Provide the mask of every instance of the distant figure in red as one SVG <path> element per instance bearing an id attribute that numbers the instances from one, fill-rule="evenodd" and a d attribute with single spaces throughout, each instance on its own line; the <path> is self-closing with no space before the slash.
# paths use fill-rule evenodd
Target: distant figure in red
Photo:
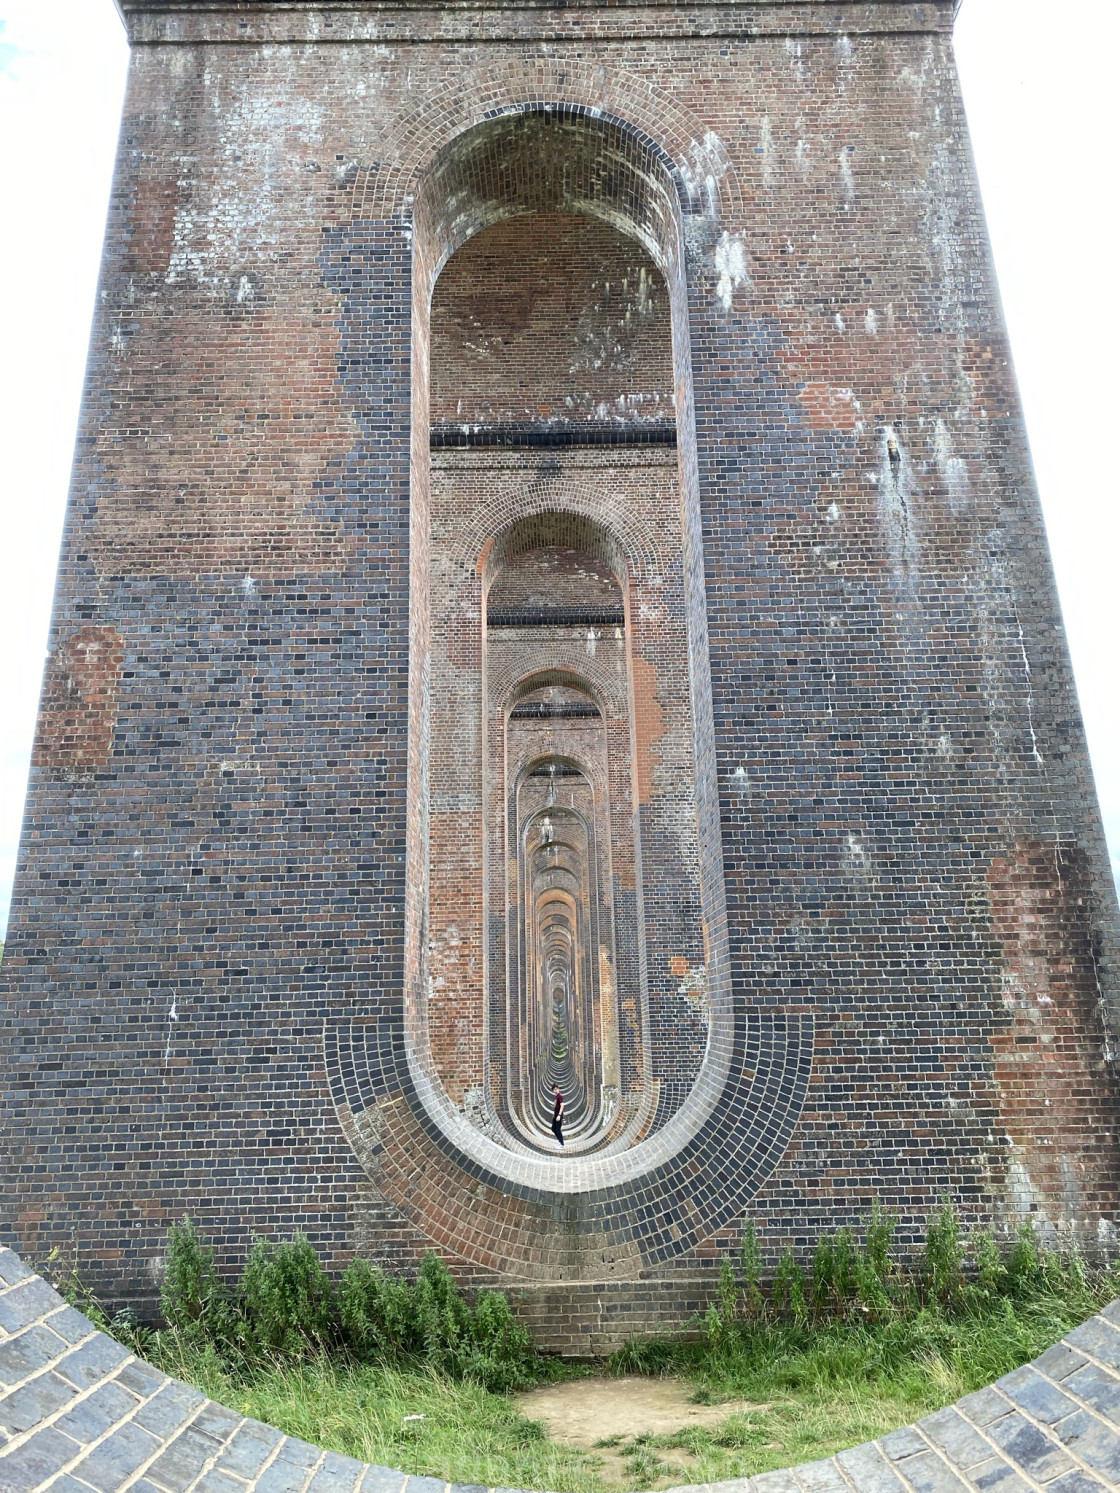
<path id="1" fill-rule="evenodd" d="M 558 1084 L 554 1084 L 554 1110 L 551 1129 L 561 1146 L 565 1146 L 562 1131 L 562 1122 L 564 1111 L 564 1100 Z"/>

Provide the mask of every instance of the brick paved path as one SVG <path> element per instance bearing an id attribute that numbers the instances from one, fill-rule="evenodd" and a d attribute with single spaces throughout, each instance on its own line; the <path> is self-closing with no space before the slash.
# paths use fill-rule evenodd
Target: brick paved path
<path id="1" fill-rule="evenodd" d="M 0 1249 L 0 1493 L 237 1493 L 488 1493 L 484 1490 L 368 1465 L 316 1448 L 211 1402 L 197 1391 L 160 1373 L 99 1332 L 9 1250 Z M 1120 1300 L 1024 1368 L 911 1426 L 833 1458 L 747 1479 L 693 1487 L 689 1493 L 999 1493 L 1081 1493 L 1120 1488 Z"/>

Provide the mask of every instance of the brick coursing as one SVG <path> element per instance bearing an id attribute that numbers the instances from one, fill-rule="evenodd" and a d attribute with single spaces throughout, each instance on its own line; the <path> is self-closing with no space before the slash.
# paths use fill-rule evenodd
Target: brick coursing
<path id="1" fill-rule="evenodd" d="M 527 1313 L 561 1345 L 573 1341 L 569 1305 L 606 1280 L 624 1331 L 685 1319 L 748 1210 L 772 1253 L 864 1215 L 875 1196 L 898 1211 L 908 1245 L 946 1192 L 969 1218 L 1111 1249 L 1117 1221 L 1115 905 L 971 166 L 949 44 L 949 4 L 606 7 L 451 9 L 124 4 L 135 46 L 4 978 L 4 1237 L 34 1256 L 62 1246 L 107 1296 L 150 1303 L 164 1226 L 189 1210 L 232 1269 L 254 1235 L 306 1230 L 334 1267 L 358 1250 L 403 1267 L 434 1242 L 467 1280 L 535 1286 Z M 515 1151 L 492 1155 L 465 1115 L 469 1093 L 486 1091 L 498 885 L 478 890 L 492 824 L 480 781 L 447 773 L 454 747 L 490 763 L 501 733 L 483 697 L 541 662 L 539 628 L 482 638 L 484 592 L 526 522 L 557 545 L 556 513 L 599 527 L 625 585 L 627 686 L 607 723 L 619 970 L 636 992 L 629 1062 L 661 1085 L 640 1145 L 586 1167 L 567 1194 Z M 582 380 L 550 330 L 585 315 L 587 348 L 619 326 L 599 290 L 602 270 L 651 275 L 651 316 Z M 458 897 L 456 998 L 424 1006 L 424 959 Z M 465 344 L 479 329 L 505 350 L 492 379 Z M 480 447 L 428 438 L 465 423 L 490 431 Z M 658 612 L 642 589 L 656 575 L 675 598 Z M 696 968 L 713 971 L 708 1009 L 697 999 Z M 651 406 L 660 425 L 627 445 Z"/>

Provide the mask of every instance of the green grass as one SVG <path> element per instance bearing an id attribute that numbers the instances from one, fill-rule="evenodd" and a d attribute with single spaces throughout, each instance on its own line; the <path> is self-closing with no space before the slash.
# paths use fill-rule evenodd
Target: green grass
<path id="1" fill-rule="evenodd" d="M 1091 1272 L 1075 1254 L 1063 1259 L 1042 1249 L 1027 1228 L 1002 1252 L 989 1230 L 965 1236 L 948 1202 L 930 1221 L 923 1258 L 901 1265 L 890 1257 L 894 1220 L 875 1206 L 861 1240 L 847 1227 L 818 1240 L 809 1261 L 783 1256 L 767 1284 L 754 1227 L 746 1220 L 738 1262 L 724 1259 L 700 1340 L 650 1339 L 627 1344 L 599 1372 L 675 1376 L 691 1387 L 694 1402 L 727 1409 L 722 1420 L 665 1435 L 641 1434 L 641 1405 L 633 1409 L 634 1434 L 613 1437 L 587 1452 L 557 1444 L 503 1392 L 588 1371 L 539 1355 L 502 1294 L 482 1292 L 470 1303 L 434 1254 L 424 1258 L 414 1281 L 387 1275 L 357 1259 L 332 1283 L 307 1239 L 255 1243 L 237 1288 L 220 1280 L 210 1249 L 188 1219 L 171 1228 L 161 1298 L 167 1328 L 153 1332 L 124 1313 L 110 1322 L 72 1269 L 59 1280 L 68 1298 L 142 1356 L 221 1403 L 305 1440 L 352 1457 L 467 1484 L 600 1493 L 743 1477 L 823 1457 L 905 1425 L 1033 1359 L 1120 1291 L 1120 1270 Z"/>
<path id="2" fill-rule="evenodd" d="M 615 1355 L 606 1371 L 676 1375 L 691 1383 L 696 1403 L 750 1402 L 746 1412 L 730 1405 L 727 1419 L 716 1427 L 692 1427 L 674 1434 L 616 1438 L 587 1453 L 553 1443 L 509 1398 L 431 1371 L 349 1365 L 323 1356 L 255 1363 L 234 1370 L 213 1351 L 173 1332 L 150 1337 L 142 1350 L 166 1371 L 187 1380 L 220 1402 L 295 1436 L 353 1457 L 465 1483 L 595 1493 L 742 1477 L 828 1456 L 908 1423 L 1031 1359 L 1097 1308 L 1106 1292 L 1103 1287 L 1055 1294 L 1040 1291 L 1023 1303 L 1000 1298 L 956 1316 L 932 1306 L 878 1323 L 827 1320 L 803 1325 L 770 1321 L 747 1323 L 717 1352 L 708 1342 L 646 1341 Z"/>
<path id="3" fill-rule="evenodd" d="M 234 1372 L 212 1350 L 192 1345 L 177 1334 L 162 1332 L 149 1341 L 144 1354 L 166 1372 L 193 1384 L 212 1399 L 297 1437 L 351 1457 L 463 1483 L 596 1493 L 602 1488 L 597 1457 L 549 1442 L 540 1424 L 525 1417 L 509 1398 L 488 1391 L 468 1380 L 456 1382 L 433 1371 L 407 1371 L 364 1365 L 348 1366 L 325 1357 L 260 1364 L 245 1372 Z M 419 1415 L 425 1419 L 407 1422 L 406 1417 Z"/>

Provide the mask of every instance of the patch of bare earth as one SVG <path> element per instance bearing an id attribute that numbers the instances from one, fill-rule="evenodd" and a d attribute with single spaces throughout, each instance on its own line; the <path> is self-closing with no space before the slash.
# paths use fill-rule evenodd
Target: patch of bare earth
<path id="1" fill-rule="evenodd" d="M 758 1407 L 744 1400 L 728 1400 L 718 1404 L 693 1403 L 695 1387 L 677 1378 L 630 1377 L 581 1379 L 545 1386 L 514 1397 L 519 1409 L 529 1418 L 541 1423 L 552 1441 L 593 1453 L 602 1460 L 602 1476 L 607 1485 L 632 1486 L 634 1481 L 633 1452 L 635 1441 L 646 1436 L 664 1436 L 696 1427 L 717 1428 L 733 1415 Z M 657 1460 L 685 1476 L 693 1457 L 683 1448 L 658 1449 Z M 651 1479 L 646 1486 L 662 1485 L 672 1478 L 664 1476 Z"/>

